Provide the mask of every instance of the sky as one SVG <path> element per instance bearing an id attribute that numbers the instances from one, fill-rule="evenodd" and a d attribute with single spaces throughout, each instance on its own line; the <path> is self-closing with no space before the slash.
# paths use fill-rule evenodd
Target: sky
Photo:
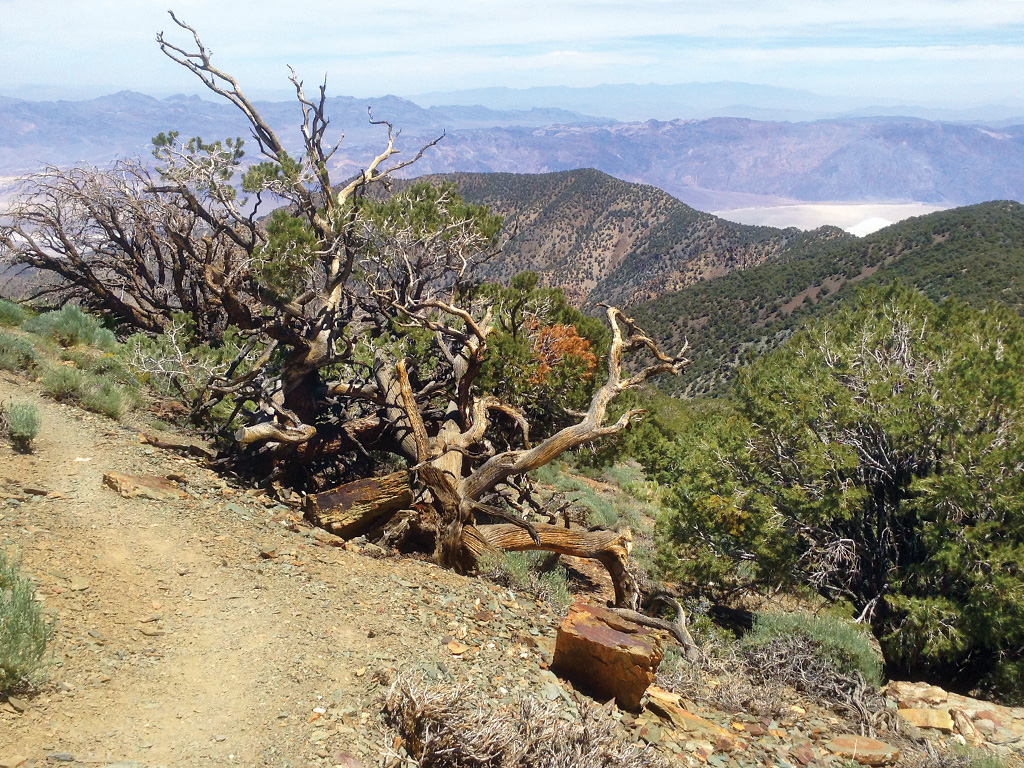
<path id="1" fill-rule="evenodd" d="M 517 0 L 506 2 L 485 0 L 165 0 L 0 0 L 0 94 L 24 98 L 87 98 L 126 89 L 155 95 L 206 93 L 194 77 L 161 54 L 154 40 L 157 30 L 184 46 L 190 37 L 167 16 L 168 6 L 198 31 L 220 67 L 236 76 L 250 95 L 262 98 L 289 95 L 288 64 L 310 85 L 327 76 L 330 93 L 355 96 L 404 95 L 482 87 L 591 86 L 607 83 L 751 82 L 843 96 L 938 106 L 963 106 L 1024 101 L 1024 0 Z"/>

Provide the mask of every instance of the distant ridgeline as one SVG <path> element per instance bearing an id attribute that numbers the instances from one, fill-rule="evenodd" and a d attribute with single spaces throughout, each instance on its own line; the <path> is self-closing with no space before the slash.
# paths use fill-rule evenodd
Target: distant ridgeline
<path id="1" fill-rule="evenodd" d="M 466 173 L 421 177 L 434 181 L 454 181 L 467 201 L 487 205 L 504 217 L 512 236 L 500 259 L 488 266 L 488 277 L 506 279 L 524 270 L 538 271 L 546 285 L 563 285 L 573 302 L 591 308 L 601 301 L 628 308 L 640 325 L 670 349 L 689 339 L 692 361 L 679 378 L 663 379 L 658 385 L 674 392 L 691 394 L 718 391 L 741 358 L 774 347 L 809 319 L 826 314 L 854 294 L 856 285 L 900 279 L 938 300 L 952 295 L 976 305 L 1002 300 L 1024 314 L 1024 205 L 999 200 L 904 220 L 862 239 L 830 226 L 811 231 L 739 225 L 693 209 L 655 187 L 625 182 L 590 169 L 544 174 Z"/>

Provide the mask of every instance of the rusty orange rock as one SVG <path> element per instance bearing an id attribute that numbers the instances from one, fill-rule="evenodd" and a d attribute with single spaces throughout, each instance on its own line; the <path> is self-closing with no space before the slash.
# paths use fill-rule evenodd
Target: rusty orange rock
<path id="1" fill-rule="evenodd" d="M 178 485 L 168 479 L 153 475 L 141 476 L 128 475 L 120 472 L 111 471 L 104 474 L 102 483 L 126 498 L 138 498 L 161 501 L 188 498 L 189 494 L 181 489 Z"/>
<path id="2" fill-rule="evenodd" d="M 947 733 L 951 733 L 955 724 L 948 710 L 917 708 L 899 708 L 898 715 L 906 722 L 918 728 L 935 729 Z"/>
<path id="3" fill-rule="evenodd" d="M 558 630 L 552 668 L 558 675 L 602 698 L 615 698 L 617 706 L 634 712 L 639 709 L 641 698 L 654 679 L 656 669 L 663 656 L 661 640 L 653 630 L 632 623 L 603 608 L 577 601 L 572 607 Z"/>
<path id="4" fill-rule="evenodd" d="M 840 757 L 853 760 L 863 765 L 876 766 L 891 765 L 899 759 L 900 751 L 894 747 L 878 740 L 856 735 L 841 735 L 832 739 L 825 745 L 826 749 Z"/>

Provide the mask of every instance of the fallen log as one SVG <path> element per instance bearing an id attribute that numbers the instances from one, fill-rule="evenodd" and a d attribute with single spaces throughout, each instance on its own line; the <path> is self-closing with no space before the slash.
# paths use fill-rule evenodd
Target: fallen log
<path id="1" fill-rule="evenodd" d="M 409 507 L 412 503 L 411 474 L 405 470 L 381 477 L 367 478 L 348 483 L 322 493 L 308 496 L 305 503 L 305 517 L 309 522 L 343 538 L 352 538 L 366 533 L 391 514 Z"/>
<path id="2" fill-rule="evenodd" d="M 614 588 L 616 606 L 634 610 L 638 607 L 640 595 L 639 590 L 627 567 L 632 545 L 632 535 L 628 529 L 619 532 L 606 530 L 586 531 L 545 524 L 537 524 L 532 527 L 540 541 L 535 541 L 528 530 L 514 524 L 496 524 L 498 525 L 464 526 L 462 537 L 464 558 L 474 565 L 484 554 L 501 550 L 514 551 L 540 550 L 600 561 L 608 571 Z"/>

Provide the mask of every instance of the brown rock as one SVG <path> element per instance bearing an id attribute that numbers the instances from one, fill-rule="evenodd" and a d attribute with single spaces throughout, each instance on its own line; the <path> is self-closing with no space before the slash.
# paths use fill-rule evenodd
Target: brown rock
<path id="1" fill-rule="evenodd" d="M 1002 717 L 997 713 L 991 710 L 981 710 L 976 712 L 975 716 L 975 720 L 987 720 L 992 722 L 997 727 L 1003 727 L 1005 724 Z"/>
<path id="2" fill-rule="evenodd" d="M 104 473 L 103 484 L 119 493 L 123 498 L 139 498 L 160 501 L 188 498 L 189 494 L 167 479 L 156 476 L 134 476 L 114 471 Z"/>
<path id="3" fill-rule="evenodd" d="M 663 656 L 660 639 L 653 631 L 624 620 L 606 609 L 576 601 L 558 630 L 552 670 L 564 678 L 592 691 L 602 698 L 614 698 L 621 709 L 638 711 L 642 695 L 655 678 L 655 671 Z"/>
<path id="4" fill-rule="evenodd" d="M 819 755 L 810 743 L 806 743 L 795 746 L 790 750 L 790 755 L 800 764 L 806 766 Z"/>
<path id="5" fill-rule="evenodd" d="M 680 706 L 681 698 L 678 694 L 672 693 L 653 685 L 648 688 L 646 706 L 648 710 L 669 721 L 679 730 L 685 732 L 690 739 L 713 742 L 721 751 L 729 751 L 736 745 L 733 735 L 720 726 L 696 715 Z"/>
<path id="6" fill-rule="evenodd" d="M 944 710 L 917 708 L 900 708 L 897 714 L 906 722 L 918 728 L 939 730 L 945 733 L 951 733 L 954 726 L 953 720 L 948 711 Z"/>
<path id="7" fill-rule="evenodd" d="M 892 746 L 877 740 L 855 735 L 840 735 L 829 741 L 825 746 L 829 751 L 840 757 L 853 760 L 863 765 L 878 766 L 890 765 L 896 762 L 900 755 L 900 751 Z"/>
<path id="8" fill-rule="evenodd" d="M 15 755 L 0 755 L 0 768 L 18 768 L 27 762 L 27 756 Z"/>
<path id="9" fill-rule="evenodd" d="M 984 741 L 984 738 L 979 730 L 963 710 L 957 709 L 951 712 L 957 731 L 969 742 L 975 744 L 979 744 Z"/>

